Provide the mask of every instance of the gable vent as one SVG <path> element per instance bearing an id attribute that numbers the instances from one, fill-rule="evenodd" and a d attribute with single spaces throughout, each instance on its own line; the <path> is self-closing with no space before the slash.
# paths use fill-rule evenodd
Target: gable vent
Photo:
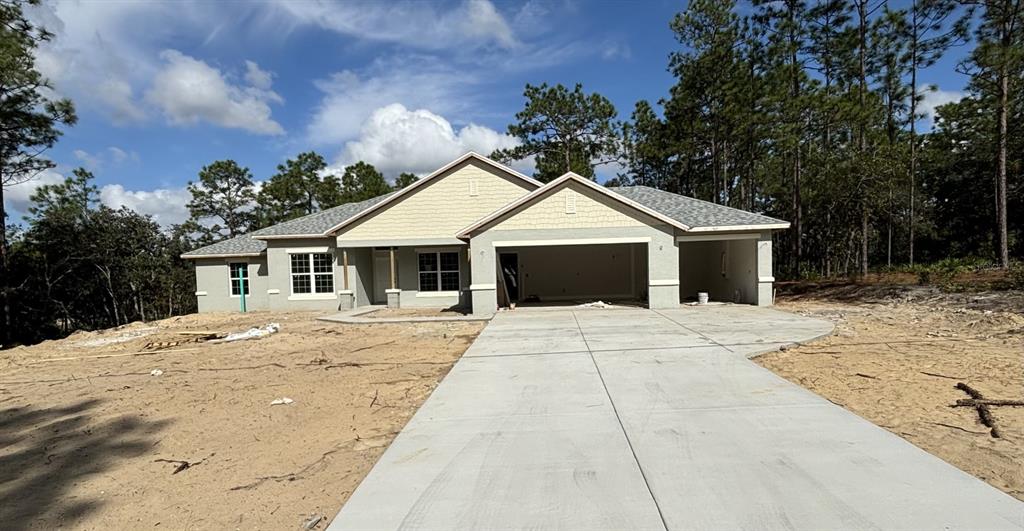
<path id="1" fill-rule="evenodd" d="M 577 212 L 576 207 L 576 196 L 571 190 L 566 190 L 565 197 L 565 214 L 574 214 Z"/>
<path id="2" fill-rule="evenodd" d="M 477 179 L 469 179 L 469 196 L 478 196 L 479 191 L 478 188 L 478 183 Z"/>

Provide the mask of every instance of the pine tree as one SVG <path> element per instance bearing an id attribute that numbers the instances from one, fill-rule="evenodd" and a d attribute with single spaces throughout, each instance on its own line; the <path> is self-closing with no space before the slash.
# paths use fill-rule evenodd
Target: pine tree
<path id="1" fill-rule="evenodd" d="M 206 236 L 206 241 L 216 241 L 225 237 L 231 238 L 247 233 L 253 226 L 256 218 L 253 209 L 256 199 L 251 173 L 248 168 L 241 167 L 234 160 L 220 160 L 202 168 L 198 175 L 199 182 L 189 182 L 187 188 L 193 197 L 187 205 L 190 215 L 190 227 Z M 208 226 L 203 221 L 212 219 L 215 224 Z"/>

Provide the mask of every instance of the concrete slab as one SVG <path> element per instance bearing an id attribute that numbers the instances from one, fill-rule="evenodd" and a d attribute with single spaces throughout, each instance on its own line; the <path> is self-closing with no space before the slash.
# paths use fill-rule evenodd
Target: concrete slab
<path id="1" fill-rule="evenodd" d="M 769 308 L 758 308 L 741 305 L 714 305 L 710 306 L 686 306 L 676 309 L 658 310 L 657 313 L 717 343 L 724 345 L 748 345 L 760 343 L 783 343 L 806 342 L 831 333 L 834 325 L 827 321 L 805 317 Z"/>
<path id="2" fill-rule="evenodd" d="M 607 530 L 636 529 L 664 530 L 657 508 L 635 461 L 630 458 L 630 449 L 588 352 L 564 354 L 462 358 L 376 464 L 330 526 L 330 530 L 419 529 L 583 529 Z"/>
<path id="3" fill-rule="evenodd" d="M 709 529 L 808 530 L 831 529 L 942 530 L 1020 529 L 1024 522 L 1024 509 L 1018 501 L 882 429 L 832 404 L 768 406 L 623 413 L 621 418 L 669 529 Z"/>
<path id="4" fill-rule="evenodd" d="M 1024 529 L 1023 504 L 878 427 L 750 362 L 744 356 L 780 345 L 805 341 L 829 332 L 832 324 L 763 308 L 724 306 L 658 312 L 635 310 L 554 310 L 499 313 L 395 440 L 330 525 L 329 530 L 412 529 L 866 529 Z"/>
<path id="5" fill-rule="evenodd" d="M 568 415 L 594 413 L 611 414 L 611 404 L 600 382 L 594 363 L 587 351 L 553 355 L 500 356 L 496 359 L 478 358 L 464 358 L 456 364 L 415 418 L 425 420 L 479 418 L 495 417 L 502 418 L 526 415 Z"/>
<path id="6" fill-rule="evenodd" d="M 648 310 L 620 310 L 604 312 L 591 311 L 575 312 L 579 326 L 591 351 L 619 350 L 625 349 L 650 348 L 693 347 L 715 345 L 712 341 L 691 330 L 680 326 L 674 322 Z"/>
<path id="7" fill-rule="evenodd" d="M 647 413 L 714 407 L 723 408 L 761 406 L 814 405 L 831 404 L 826 400 L 773 374 L 720 346 L 697 348 L 607 352 L 595 352 L 594 357 L 603 375 L 606 386 L 620 415 L 624 417 L 633 412 Z"/>

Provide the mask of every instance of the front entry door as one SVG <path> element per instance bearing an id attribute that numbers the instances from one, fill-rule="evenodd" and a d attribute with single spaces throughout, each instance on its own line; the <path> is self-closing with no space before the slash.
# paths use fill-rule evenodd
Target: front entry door
<path id="1" fill-rule="evenodd" d="M 387 302 L 386 290 L 389 286 L 390 276 L 390 257 L 388 251 L 374 250 L 374 302 L 378 304 L 383 304 Z"/>

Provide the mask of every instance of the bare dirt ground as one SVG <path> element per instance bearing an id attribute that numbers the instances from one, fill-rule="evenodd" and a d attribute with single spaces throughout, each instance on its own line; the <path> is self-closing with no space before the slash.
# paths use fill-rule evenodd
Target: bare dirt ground
<path id="1" fill-rule="evenodd" d="M 960 381 L 981 392 L 985 398 L 1024 400 L 1024 296 L 1019 292 L 994 292 L 947 294 L 932 288 L 886 285 L 845 285 L 790 289 L 791 295 L 780 297 L 779 308 L 836 322 L 834 335 L 802 346 L 757 357 L 756 362 L 852 411 L 1017 498 L 1024 500 L 1024 407 L 990 407 L 1002 438 L 992 438 L 990 429 L 981 423 L 975 408 L 949 406 L 969 396 L 955 387 Z"/>
<path id="2" fill-rule="evenodd" d="M 299 529 L 315 515 L 324 516 L 314 528 L 324 528 L 388 445 L 485 324 L 472 322 L 352 325 L 318 322 L 311 313 L 254 312 L 247 314 L 191 315 L 95 333 L 78 333 L 66 339 L 0 352 L 0 527 L 7 529 Z M 226 343 L 196 342 L 182 331 L 241 331 L 272 322 L 280 323 L 281 331 L 263 339 Z M 291 404 L 271 405 L 273 399 L 292 398 Z M 147 343 L 166 348 L 162 351 L 145 351 Z"/>

